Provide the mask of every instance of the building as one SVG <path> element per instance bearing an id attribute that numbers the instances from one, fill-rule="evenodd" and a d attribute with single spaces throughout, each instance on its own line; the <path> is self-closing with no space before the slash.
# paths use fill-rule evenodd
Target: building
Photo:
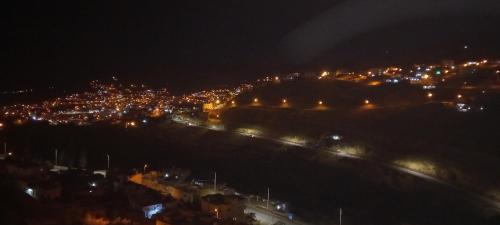
<path id="1" fill-rule="evenodd" d="M 151 219 L 154 215 L 159 213 L 163 211 L 164 207 L 165 199 L 161 194 L 153 190 L 138 184 L 130 182 L 128 182 L 124 189 L 129 202 L 131 208 L 143 211 L 146 218 Z"/>
<path id="2" fill-rule="evenodd" d="M 229 220 L 237 222 L 245 222 L 247 217 L 244 213 L 245 206 L 243 197 L 236 195 L 229 195 L 216 194 L 212 195 L 208 195 L 201 198 L 201 207 L 202 213 L 215 216 L 218 220 Z"/>

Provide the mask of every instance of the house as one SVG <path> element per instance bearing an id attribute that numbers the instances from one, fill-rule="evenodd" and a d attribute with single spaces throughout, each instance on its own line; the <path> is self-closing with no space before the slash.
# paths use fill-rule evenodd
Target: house
<path id="1" fill-rule="evenodd" d="M 130 207 L 134 209 L 143 211 L 146 218 L 151 219 L 154 215 L 159 213 L 163 211 L 164 207 L 165 199 L 161 194 L 151 189 L 135 183 L 129 182 L 124 186 L 124 191 L 126 195 L 129 202 Z"/>
<path id="2" fill-rule="evenodd" d="M 243 197 L 236 195 L 229 195 L 216 194 L 212 195 L 207 195 L 201 198 L 201 207 L 202 213 L 214 216 L 220 220 L 230 220 L 238 222 L 245 222 L 246 218 L 244 212 L 245 206 Z"/>

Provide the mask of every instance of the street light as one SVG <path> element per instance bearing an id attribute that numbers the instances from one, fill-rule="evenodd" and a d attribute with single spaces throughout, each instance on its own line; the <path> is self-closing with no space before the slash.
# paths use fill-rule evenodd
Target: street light
<path id="1" fill-rule="evenodd" d="M 216 214 L 216 218 L 219 219 L 219 213 L 217 208 L 215 208 L 214 211 Z"/>
<path id="2" fill-rule="evenodd" d="M 283 104 L 286 104 L 287 103 L 287 99 L 282 99 Z"/>
<path id="3" fill-rule="evenodd" d="M 428 98 L 432 98 L 433 96 L 433 95 L 430 91 L 427 95 Z"/>
<path id="4" fill-rule="evenodd" d="M 259 101 L 258 98 L 254 98 L 253 102 L 254 100 L 254 103 L 257 103 Z"/>
<path id="5" fill-rule="evenodd" d="M 365 104 L 369 104 L 370 102 L 367 98 L 364 102 Z"/>
<path id="6" fill-rule="evenodd" d="M 321 105 L 319 106 L 323 105 L 323 101 L 319 100 L 321 101 L 318 101 L 318 105 Z"/>
<path id="7" fill-rule="evenodd" d="M 143 174 L 147 173 L 146 172 L 146 168 L 148 167 L 148 164 L 145 164 L 143 168 Z"/>
<path id="8" fill-rule="evenodd" d="M 462 97 L 461 93 L 460 95 L 459 93 L 457 96 L 458 99 L 461 99 Z"/>

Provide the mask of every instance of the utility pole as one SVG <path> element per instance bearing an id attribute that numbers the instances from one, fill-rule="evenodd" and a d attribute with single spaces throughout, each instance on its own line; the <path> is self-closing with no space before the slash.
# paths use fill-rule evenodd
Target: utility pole
<path id="1" fill-rule="evenodd" d="M 269 209 L 270 193 L 270 190 L 268 186 L 267 191 L 267 196 L 266 209 Z"/>
<path id="2" fill-rule="evenodd" d="M 217 190 L 217 174 L 215 171 L 214 182 L 214 191 L 216 194 Z"/>
<path id="3" fill-rule="evenodd" d="M 59 165 L 58 164 L 58 151 L 59 150 L 55 149 L 55 166 Z"/>
<path id="4" fill-rule="evenodd" d="M 339 225 L 342 225 L 342 208 L 340 208 L 339 213 Z"/>

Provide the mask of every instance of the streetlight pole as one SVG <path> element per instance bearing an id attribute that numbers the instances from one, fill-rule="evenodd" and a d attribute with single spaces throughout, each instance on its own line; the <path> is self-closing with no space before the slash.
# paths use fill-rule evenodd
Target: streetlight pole
<path id="1" fill-rule="evenodd" d="M 266 209 L 269 209 L 269 205 L 270 195 L 270 190 L 268 186 L 267 191 L 267 196 Z"/>
<path id="2" fill-rule="evenodd" d="M 340 208 L 339 213 L 339 225 L 342 225 L 342 208 Z"/>
<path id="3" fill-rule="evenodd" d="M 143 168 L 143 174 L 145 174 L 147 166 L 149 165 L 145 164 Z"/>
<path id="4" fill-rule="evenodd" d="M 214 193 L 218 192 L 217 191 L 217 174 L 215 171 L 214 178 Z"/>
<path id="5" fill-rule="evenodd" d="M 110 167 L 110 155 L 108 154 L 106 154 L 107 158 L 107 168 L 109 171 Z"/>
<path id="6" fill-rule="evenodd" d="M 55 149 L 55 166 L 59 165 L 58 164 L 58 151 L 59 150 Z"/>

